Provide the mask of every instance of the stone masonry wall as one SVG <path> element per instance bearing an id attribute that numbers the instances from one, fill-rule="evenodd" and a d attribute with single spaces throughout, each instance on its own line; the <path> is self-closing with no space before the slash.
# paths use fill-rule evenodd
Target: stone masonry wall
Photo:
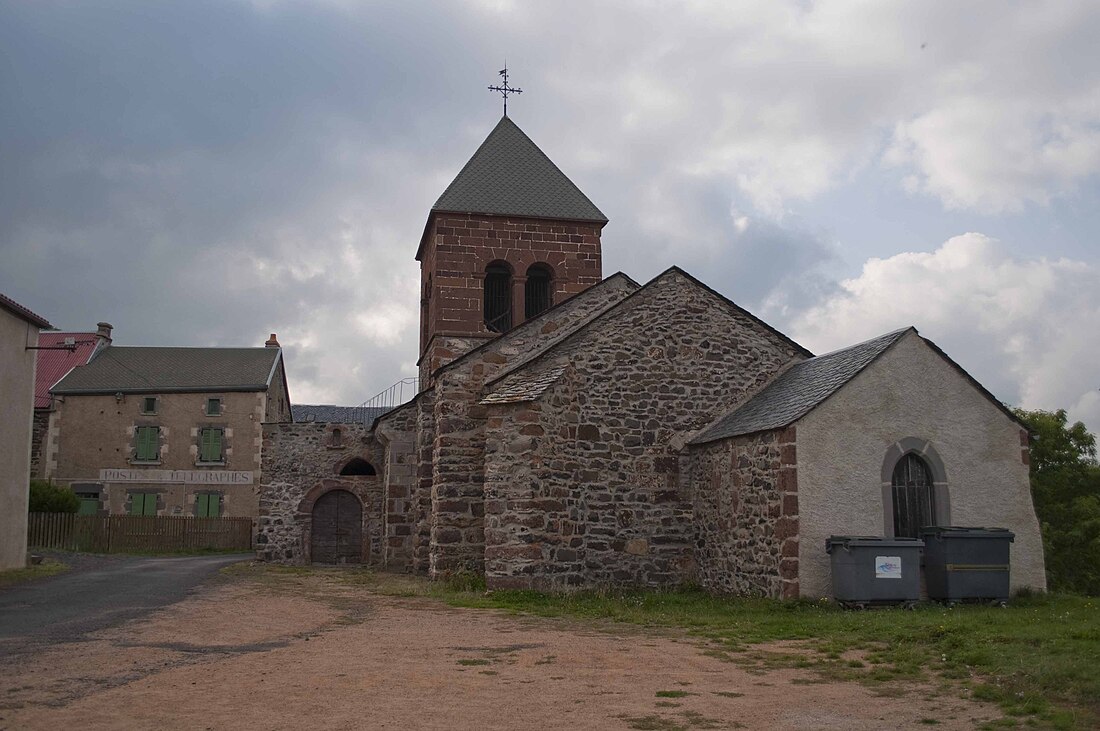
<path id="1" fill-rule="evenodd" d="M 691 448 L 685 460 L 687 477 L 694 485 L 694 522 L 696 530 L 696 557 L 700 584 L 711 592 L 789 598 L 798 598 L 798 569 L 799 539 L 795 428 L 790 428 L 717 441 Z"/>
<path id="2" fill-rule="evenodd" d="M 317 497 L 331 490 L 344 489 L 356 495 L 362 503 L 363 518 L 364 562 L 376 566 L 384 565 L 384 506 L 383 483 L 384 448 L 369 428 L 360 424 L 294 423 L 263 424 L 263 461 L 257 541 L 257 554 L 260 559 L 283 563 L 300 564 L 309 562 L 311 518 L 310 508 Z M 376 476 L 339 476 L 341 468 L 356 456 L 366 460 L 378 471 Z M 334 443 L 333 430 L 340 429 L 339 443 Z"/>
<path id="3" fill-rule="evenodd" d="M 33 417 L 32 432 L 30 474 L 31 478 L 42 478 L 45 474 L 45 443 L 48 436 L 51 410 L 47 409 L 41 409 L 35 408 Z"/>
<path id="4" fill-rule="evenodd" d="M 434 408 L 431 495 L 430 572 L 433 576 L 460 571 L 482 571 L 484 556 L 484 463 L 486 407 L 479 405 L 484 383 L 507 366 L 547 348 L 605 309 L 637 289 L 637 285 L 622 275 L 611 278 L 503 335 L 469 356 L 445 368 L 438 374 L 433 390 Z"/>
<path id="5" fill-rule="evenodd" d="M 689 436 L 749 396 L 792 359 L 806 357 L 796 347 L 678 270 L 670 270 L 604 317 L 593 321 L 534 363 L 492 385 L 501 388 L 519 378 L 533 379 L 542 371 L 566 368 L 562 376 L 532 404 L 490 406 L 486 462 L 486 577 L 490 587 L 556 587 L 601 584 L 673 585 L 695 577 L 692 481 L 680 479 L 680 455 Z"/>
<path id="6" fill-rule="evenodd" d="M 413 570 L 413 546 L 415 523 L 414 501 L 417 489 L 417 404 L 410 403 L 389 413 L 375 424 L 375 435 L 384 448 L 385 460 L 382 476 L 384 488 L 384 543 L 384 565 L 391 570 Z"/>

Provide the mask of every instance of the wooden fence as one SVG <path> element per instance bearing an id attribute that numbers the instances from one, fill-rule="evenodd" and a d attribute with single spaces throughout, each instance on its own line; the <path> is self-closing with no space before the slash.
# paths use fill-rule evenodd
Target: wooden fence
<path id="1" fill-rule="evenodd" d="M 99 516 L 62 513 L 30 513 L 28 527 L 28 545 L 33 547 L 99 553 L 122 552 L 169 552 L 207 549 L 249 551 L 252 547 L 252 520 L 248 518 L 204 518 L 177 516 Z"/>

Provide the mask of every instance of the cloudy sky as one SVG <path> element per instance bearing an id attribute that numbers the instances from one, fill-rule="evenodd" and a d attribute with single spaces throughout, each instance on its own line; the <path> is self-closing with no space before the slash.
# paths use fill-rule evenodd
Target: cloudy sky
<path id="1" fill-rule="evenodd" d="M 523 94 L 510 104 L 510 115 L 611 218 L 603 237 L 605 275 L 620 269 L 641 282 L 676 263 L 819 353 L 913 323 L 1008 404 L 1064 409 L 1100 432 L 1100 6 L 1094 2 L 779 2 L 555 2 L 379 3 L 340 1 L 16 2 L 0 0 L 0 290 L 67 329 L 93 329 L 98 319 L 112 322 L 118 344 L 257 345 L 275 331 L 287 352 L 292 397 L 299 403 L 358 404 L 416 369 L 418 265 L 413 258 L 428 209 L 499 118 L 501 102 L 485 89 L 506 60 Z"/>

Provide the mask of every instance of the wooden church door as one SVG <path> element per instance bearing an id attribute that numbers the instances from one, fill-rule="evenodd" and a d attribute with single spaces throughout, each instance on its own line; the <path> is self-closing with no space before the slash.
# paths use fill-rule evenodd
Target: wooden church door
<path id="1" fill-rule="evenodd" d="M 350 492 L 343 490 L 333 490 L 321 496 L 314 505 L 312 513 L 311 542 L 311 559 L 313 563 L 335 564 L 358 563 L 362 562 L 362 509 L 359 499 Z"/>

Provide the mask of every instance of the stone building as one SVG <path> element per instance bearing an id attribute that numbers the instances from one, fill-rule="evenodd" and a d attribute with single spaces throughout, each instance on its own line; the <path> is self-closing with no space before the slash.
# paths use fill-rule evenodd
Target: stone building
<path id="1" fill-rule="evenodd" d="M 51 327 L 48 321 L 0 293 L 0 422 L 0 570 L 23 568 L 26 564 L 27 530 L 32 422 L 34 400 L 35 358 L 40 329 Z"/>
<path id="2" fill-rule="evenodd" d="M 832 533 L 908 535 L 929 524 L 999 525 L 1016 531 L 1012 562 L 1014 586 L 1045 587 L 1041 544 L 1028 486 L 1027 433 L 1013 415 L 941 351 L 910 328 L 819 357 L 675 266 L 642 286 L 620 272 L 602 279 L 600 237 L 607 219 L 510 119 L 504 117 L 432 208 L 416 255 L 422 268 L 419 394 L 407 404 L 356 425 L 323 422 L 265 425 L 258 555 L 282 562 L 351 561 L 438 577 L 465 571 L 483 573 L 490 588 L 566 588 L 599 585 L 670 586 L 694 581 L 714 591 L 785 597 L 824 597 L 829 591 L 824 539 Z"/>
<path id="3" fill-rule="evenodd" d="M 40 478 L 45 476 L 45 458 L 44 450 L 50 417 L 54 409 L 53 399 L 49 389 L 76 366 L 86 365 L 100 350 L 110 344 L 112 327 L 109 323 L 99 322 L 95 332 L 52 331 L 40 333 L 36 359 L 33 426 L 31 452 L 31 477 Z"/>
<path id="4" fill-rule="evenodd" d="M 181 515 L 204 517 L 256 517 L 262 446 L 262 425 L 291 421 L 290 402 L 281 348 L 273 334 L 264 347 L 238 348 L 140 347 L 107 345 L 98 349 L 88 364 L 75 367 L 49 390 L 53 401 L 45 449 L 45 476 L 57 483 L 70 486 L 80 499 L 82 512 L 94 514 Z"/>

